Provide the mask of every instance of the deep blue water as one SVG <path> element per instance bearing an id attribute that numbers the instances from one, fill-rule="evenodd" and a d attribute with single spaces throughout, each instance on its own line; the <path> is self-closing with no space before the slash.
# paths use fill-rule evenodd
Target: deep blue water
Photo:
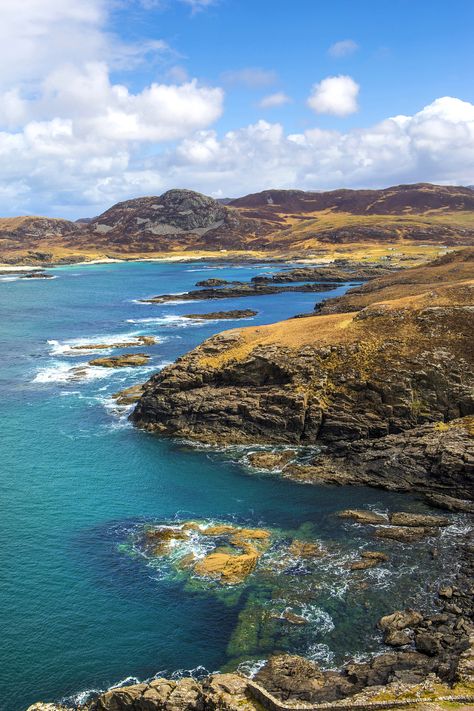
<path id="1" fill-rule="evenodd" d="M 270 268 L 263 266 L 210 268 L 202 264 L 128 263 L 57 268 L 54 280 L 0 281 L 0 398 L 2 406 L 0 453 L 1 518 L 0 531 L 2 643 L 0 650 L 0 709 L 19 711 L 37 699 L 54 700 L 88 689 L 103 689 L 127 677 L 147 678 L 161 671 L 189 670 L 201 665 L 213 671 L 233 662 L 227 646 L 249 594 L 263 599 L 272 591 L 245 589 L 234 603 L 210 589 L 208 595 L 173 579 L 158 579 L 144 561 L 129 557 L 119 549 L 139 521 L 195 518 L 236 521 L 288 530 L 311 524 L 315 536 L 338 545 L 347 553 L 370 540 L 366 531 L 336 519 L 334 512 L 349 505 L 424 510 L 423 505 L 407 497 L 374 490 L 307 486 L 248 473 L 232 456 L 162 440 L 134 429 L 111 406 L 109 394 L 141 380 L 218 330 L 238 325 L 266 323 L 310 310 L 325 294 L 297 294 L 182 304 L 150 305 L 136 303 L 133 299 L 190 289 L 198 279 L 214 276 L 242 280 Z M 441 573 L 439 560 L 434 563 L 421 544 L 415 552 L 394 553 L 395 569 L 371 578 L 368 588 L 344 591 L 342 563 L 340 590 L 335 567 L 330 574 L 332 583 L 325 586 L 323 570 L 319 603 L 324 613 L 332 618 L 334 629 L 314 631 L 305 639 L 278 639 L 279 646 L 313 654 L 314 658 L 339 661 L 344 653 L 366 652 L 378 642 L 372 625 L 378 615 L 428 592 Z M 67 344 L 151 333 L 161 340 L 147 350 L 153 358 L 146 368 L 121 370 L 89 369 L 85 380 L 70 380 L 71 369 L 94 355 L 68 351 Z M 260 311 L 254 319 L 242 322 L 192 323 L 177 319 L 183 313 L 253 307 Z M 255 659 L 271 652 L 268 641 L 252 651 Z M 454 535 L 445 537 L 447 550 Z"/>

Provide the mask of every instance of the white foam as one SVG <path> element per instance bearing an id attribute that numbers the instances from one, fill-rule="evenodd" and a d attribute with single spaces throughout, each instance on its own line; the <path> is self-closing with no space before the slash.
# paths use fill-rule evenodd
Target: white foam
<path id="1" fill-rule="evenodd" d="M 240 673 L 249 678 L 254 678 L 259 671 L 264 667 L 267 662 L 267 659 L 261 659 L 253 661 L 251 660 L 242 662 L 238 665 L 237 670 Z"/>
<path id="2" fill-rule="evenodd" d="M 183 328 L 201 326 L 207 323 L 213 323 L 217 320 L 195 319 L 185 318 L 184 316 L 180 316 L 176 314 L 171 314 L 158 317 L 151 317 L 139 319 L 127 319 L 127 323 L 134 324 L 151 324 L 168 328 Z"/>
<path id="3" fill-rule="evenodd" d="M 86 363 L 73 366 L 66 362 L 62 361 L 54 361 L 49 365 L 39 370 L 31 382 L 42 384 L 78 382 L 78 383 L 107 378 L 113 375 L 117 375 L 117 369 L 113 368 L 106 368 L 98 366 L 91 366 Z M 157 365 L 149 365 L 141 367 L 128 367 L 120 368 L 120 372 L 124 375 L 138 372 L 142 373 L 159 370 L 164 364 Z"/>
<path id="4" fill-rule="evenodd" d="M 306 656 L 311 660 L 319 663 L 327 667 L 331 666 L 334 660 L 335 655 L 333 651 L 329 648 L 327 644 L 321 643 L 313 643 L 308 649 L 305 656 Z"/>
<path id="5" fill-rule="evenodd" d="M 47 341 L 52 355 L 63 355 L 79 357 L 85 354 L 100 352 L 104 353 L 112 351 L 117 346 L 121 343 L 127 343 L 135 341 L 134 346 L 138 348 L 144 345 L 137 340 L 141 334 L 136 331 L 126 333 L 105 335 L 77 338 L 62 342 L 51 339 Z M 111 345 L 102 349 L 93 348 L 89 349 L 85 348 L 76 348 L 77 346 L 100 345 L 103 344 Z"/>

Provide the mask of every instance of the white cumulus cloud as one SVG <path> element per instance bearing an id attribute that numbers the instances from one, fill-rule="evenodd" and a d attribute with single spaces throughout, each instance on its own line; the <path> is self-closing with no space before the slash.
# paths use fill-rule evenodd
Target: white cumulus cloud
<path id="1" fill-rule="evenodd" d="M 357 99 L 360 87 L 350 76 L 342 75 L 324 78 L 321 82 L 313 85 L 312 90 L 307 103 L 316 113 L 323 114 L 328 114 L 342 117 L 355 113 L 358 109 Z"/>

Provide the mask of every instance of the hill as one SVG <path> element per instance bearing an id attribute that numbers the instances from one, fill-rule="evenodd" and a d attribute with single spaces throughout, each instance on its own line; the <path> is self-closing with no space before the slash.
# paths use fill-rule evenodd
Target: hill
<path id="1" fill-rule="evenodd" d="M 219 257 L 225 256 L 294 258 L 347 257 L 359 259 L 363 257 L 400 259 L 405 256 L 436 256 L 438 245 L 453 246 L 474 244 L 474 192 L 468 188 L 419 184 L 397 186 L 383 190 L 339 190 L 321 193 L 292 190 L 269 190 L 224 203 L 189 190 L 170 190 L 160 196 L 141 197 L 116 204 L 99 216 L 74 222 L 60 219 L 33 217 L 7 218 L 0 220 L 0 262 L 22 264 L 70 262 L 92 259 L 194 256 Z"/>

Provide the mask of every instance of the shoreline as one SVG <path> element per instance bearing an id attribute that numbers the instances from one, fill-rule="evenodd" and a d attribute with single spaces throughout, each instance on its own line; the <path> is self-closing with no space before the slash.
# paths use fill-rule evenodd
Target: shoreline
<path id="1" fill-rule="evenodd" d="M 441 595 L 441 604 L 451 606 L 451 611 L 441 613 L 436 610 L 436 598 L 433 598 L 433 611 L 424 616 L 421 627 L 410 628 L 416 645 L 400 651 L 388 652 L 384 648 L 366 663 L 353 663 L 348 674 L 344 671 L 339 674 L 337 683 L 348 683 L 346 677 L 362 680 L 366 676 L 374 682 L 363 685 L 358 693 L 340 699 L 333 708 L 351 707 L 353 701 L 363 705 L 358 708 L 367 708 L 379 702 L 378 694 L 384 696 L 384 708 L 399 705 L 401 696 L 412 694 L 413 708 L 417 708 L 417 703 L 424 694 L 436 700 L 452 695 L 460 699 L 471 699 L 469 675 L 462 677 L 462 653 L 469 651 L 466 645 L 461 652 L 448 646 L 446 653 L 450 661 L 442 679 L 436 682 L 429 678 L 437 670 L 437 653 L 431 653 L 440 640 L 431 633 L 439 624 L 438 615 L 447 613 L 449 625 L 460 625 L 461 646 L 467 644 L 466 640 L 472 635 L 472 627 L 462 628 L 464 609 L 458 605 L 460 597 L 465 598 L 465 592 L 453 582 L 454 592 Z M 285 688 L 279 686 L 285 676 L 279 668 L 268 671 L 264 691 L 260 696 L 256 685 L 235 674 L 216 674 L 199 683 L 191 679 L 185 679 L 179 682 L 158 680 L 107 691 L 96 700 L 81 707 L 90 711 L 111 711 L 117 709 L 140 708 L 140 704 L 156 699 L 157 705 L 149 708 L 166 708 L 167 698 L 169 693 L 175 694 L 173 710 L 205 710 L 215 708 L 235 708 L 256 709 L 255 701 L 261 702 L 267 708 L 280 711 L 284 708 Z M 323 684 L 336 683 L 337 672 L 320 672 L 316 666 L 303 658 L 293 657 L 285 661 L 290 674 L 298 680 L 299 688 L 293 688 L 291 699 L 297 702 L 309 682 L 317 678 Z M 472 568 L 472 552 L 466 540 L 465 548 Z M 320 692 L 313 685 L 307 693 L 316 695 Z M 457 683 L 459 688 L 450 686 L 454 681 L 457 673 L 459 677 Z M 48 711 L 65 708 L 52 704 Z M 384 657 L 388 666 L 379 671 Z M 212 351 L 203 358 L 217 358 Z M 444 664 L 441 649 L 439 665 Z M 29 709 L 40 711 L 41 706 L 34 706 Z M 232 343 L 228 341 L 223 350 L 227 348 Z M 418 676 L 418 685 L 412 682 Z M 270 375 L 266 373 L 265 378 L 267 383 Z M 145 261 L 167 261 L 151 259 Z M 324 708 L 332 708 L 326 703 Z M 465 614 L 469 620 L 469 611 Z M 460 608 L 457 613 L 454 607 Z M 404 628 L 395 631 L 403 632 Z"/>

